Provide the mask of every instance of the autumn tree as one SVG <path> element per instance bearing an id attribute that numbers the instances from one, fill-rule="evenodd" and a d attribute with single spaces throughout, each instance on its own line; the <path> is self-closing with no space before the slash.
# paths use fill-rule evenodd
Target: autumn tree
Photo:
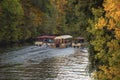
<path id="1" fill-rule="evenodd" d="M 12 0 L 14 1 L 8 0 L 1 0 L 0 3 L 0 42 L 4 41 L 6 42 L 10 42 L 25 41 L 25 40 L 37 37 L 39 35 L 60 34 L 58 35 L 65 34 L 70 34 L 74 36 L 81 36 L 79 35 L 85 36 L 89 36 L 86 30 L 89 24 L 88 23 L 88 19 L 93 17 L 93 15 L 91 11 L 91 7 L 95 6 L 96 8 L 99 4 L 100 6 L 101 1 L 97 0 L 57 0 Z"/>
<path id="2" fill-rule="evenodd" d="M 99 17 L 95 17 L 94 22 L 94 24 L 93 24 L 91 29 L 89 30 L 92 34 L 94 37 L 92 41 L 91 39 L 91 43 L 94 47 L 95 52 L 94 61 L 97 61 L 94 63 L 98 66 L 96 66 L 97 70 L 94 77 L 96 78 L 94 79 L 101 80 L 119 80 L 120 78 L 120 73 L 119 75 L 120 71 L 119 69 L 120 63 L 119 65 L 120 61 L 120 28 L 119 30 L 120 26 L 120 2 L 119 0 L 113 1 L 115 0 L 104 0 L 103 6 L 103 10 L 101 11 L 103 11 L 102 15 L 97 14 L 98 16 Z M 93 10 L 94 12 L 96 11 L 94 10 Z"/>

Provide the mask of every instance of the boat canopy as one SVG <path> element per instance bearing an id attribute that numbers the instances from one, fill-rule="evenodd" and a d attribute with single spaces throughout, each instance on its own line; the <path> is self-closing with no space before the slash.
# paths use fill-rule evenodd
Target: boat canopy
<path id="1" fill-rule="evenodd" d="M 78 37 L 75 39 L 80 39 L 78 40 L 83 39 L 84 39 L 84 37 Z"/>
<path id="2" fill-rule="evenodd" d="M 73 37 L 70 35 L 60 35 L 62 36 L 58 36 L 53 39 L 68 39 Z"/>
<path id="3" fill-rule="evenodd" d="M 53 39 L 57 36 L 50 36 L 44 35 L 46 36 L 39 36 L 36 38 L 41 39 Z"/>

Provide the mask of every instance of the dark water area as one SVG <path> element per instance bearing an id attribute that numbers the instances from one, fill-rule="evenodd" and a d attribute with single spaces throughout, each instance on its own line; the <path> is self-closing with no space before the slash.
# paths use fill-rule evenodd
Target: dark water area
<path id="1" fill-rule="evenodd" d="M 59 49 L 55 48 L 53 49 L 45 47 L 31 46 L 26 46 L 19 48 L 19 49 L 8 52 L 4 52 L 4 54 L 0 54 L 0 80 L 91 80 L 91 79 L 89 75 L 89 64 L 88 53 L 84 50 L 71 48 Z"/>
<path id="2" fill-rule="evenodd" d="M 11 44 L 13 43 L 5 44 L 1 44 L 0 47 L 0 54 L 7 52 L 18 50 L 24 48 L 28 46 L 33 45 L 33 43 L 29 43 L 28 41 L 28 43 L 26 42 L 24 43 L 15 43 Z"/>

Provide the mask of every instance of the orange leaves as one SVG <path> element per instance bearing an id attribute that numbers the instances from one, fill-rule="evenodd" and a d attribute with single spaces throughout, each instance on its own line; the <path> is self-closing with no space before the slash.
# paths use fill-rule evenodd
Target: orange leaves
<path id="1" fill-rule="evenodd" d="M 103 3 L 104 8 L 103 8 L 105 12 L 104 16 L 97 18 L 98 22 L 95 24 L 95 28 L 98 29 L 96 34 L 94 34 L 97 39 L 92 41 L 93 42 L 98 41 L 98 43 L 93 44 L 95 47 L 95 51 L 97 51 L 95 57 L 97 57 L 101 63 L 98 65 L 99 71 L 96 72 L 98 80 L 119 80 L 120 78 L 120 68 L 119 70 L 120 62 L 120 43 L 119 45 L 120 39 L 120 0 L 104 0 L 104 5 Z M 104 34 L 98 34 L 100 31 L 101 33 L 103 29 L 104 33 Z M 101 39 L 102 39 L 101 37 L 105 37 L 105 40 L 102 41 Z M 104 44 L 100 43 L 103 42 L 104 42 Z M 100 37 L 98 36 L 100 35 Z"/>
<path id="2" fill-rule="evenodd" d="M 111 18 L 112 18 L 116 21 L 120 21 L 120 1 L 118 0 L 105 0 L 104 7 L 105 12 L 106 10 L 106 17 Z"/>
<path id="3" fill-rule="evenodd" d="M 107 14 L 106 13 L 106 17 L 110 17 L 109 18 L 111 17 L 116 20 L 118 21 L 118 18 L 120 21 L 120 1 L 118 0 L 105 0 L 104 6 L 104 10 L 105 10 Z"/>
<path id="4" fill-rule="evenodd" d="M 108 29 L 112 30 L 110 29 L 114 29 L 115 25 L 116 25 L 113 19 L 109 19 L 109 22 Z"/>
<path id="5" fill-rule="evenodd" d="M 112 74 L 120 77 L 120 71 L 119 67 L 115 66 L 116 67 L 110 67 L 110 73 Z"/>
<path id="6" fill-rule="evenodd" d="M 110 73 L 108 71 L 108 67 L 104 65 L 103 66 L 99 66 L 99 69 L 103 70 L 105 74 Z"/>
<path id="7" fill-rule="evenodd" d="M 104 10 L 106 11 L 105 18 L 101 17 L 98 19 L 98 23 L 95 25 L 96 29 L 103 29 L 103 27 L 107 27 L 107 29 L 111 30 L 111 29 L 115 30 L 114 33 L 115 33 L 115 37 L 118 39 L 120 39 L 120 28 L 117 27 L 120 26 L 120 25 L 118 25 L 120 22 L 120 1 L 118 0 L 105 0 L 104 3 Z"/>
<path id="8" fill-rule="evenodd" d="M 115 7 L 115 1 L 113 0 L 104 0 L 105 4 L 104 2 L 104 7 L 105 11 L 111 11 L 109 12 L 114 11 Z"/>
<path id="9" fill-rule="evenodd" d="M 114 17 L 114 18 L 116 21 L 120 21 L 120 8 L 119 10 L 115 12 Z M 120 7 L 120 6 L 119 5 L 119 7 Z"/>
<path id="10" fill-rule="evenodd" d="M 120 39 L 120 28 L 115 28 L 115 37 L 118 39 Z"/>
<path id="11" fill-rule="evenodd" d="M 106 27 L 106 22 L 104 18 L 102 17 L 100 17 L 97 24 L 95 25 L 96 29 L 102 29 L 105 25 Z"/>
<path id="12" fill-rule="evenodd" d="M 112 78 L 112 74 L 111 76 L 109 70 L 108 66 L 102 65 L 104 66 L 99 66 L 99 70 L 100 69 L 103 71 L 98 71 L 97 74 L 97 79 L 100 80 L 108 80 L 106 79 L 111 80 Z"/>
<path id="13" fill-rule="evenodd" d="M 120 71 L 119 66 L 115 66 L 109 67 L 104 65 L 102 66 L 101 66 L 98 68 L 102 70 L 102 72 L 99 72 L 99 71 L 96 73 L 94 73 L 98 76 L 99 80 L 119 80 L 120 75 Z M 104 75 L 103 76 L 103 74 L 104 74 Z M 116 77 L 115 78 L 115 76 L 116 76 Z M 116 79 L 117 78 L 119 79 Z"/>

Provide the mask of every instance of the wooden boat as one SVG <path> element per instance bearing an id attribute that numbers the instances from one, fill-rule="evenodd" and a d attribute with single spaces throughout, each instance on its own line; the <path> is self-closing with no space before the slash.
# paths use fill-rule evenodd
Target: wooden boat
<path id="1" fill-rule="evenodd" d="M 37 40 L 35 43 L 36 46 L 47 46 L 51 47 L 54 46 L 54 38 L 57 36 L 49 36 L 45 35 L 43 36 L 39 36 L 35 39 Z"/>
<path id="2" fill-rule="evenodd" d="M 58 36 L 54 38 L 55 42 L 54 40 L 55 46 L 55 47 L 62 48 L 68 47 L 71 46 L 72 36 L 70 35 L 60 35 L 62 36 Z"/>
<path id="3" fill-rule="evenodd" d="M 72 47 L 74 47 L 75 49 L 75 47 L 79 48 L 83 46 L 84 46 L 85 42 L 85 38 L 83 37 L 79 37 L 75 38 L 75 39 L 72 43 Z"/>

